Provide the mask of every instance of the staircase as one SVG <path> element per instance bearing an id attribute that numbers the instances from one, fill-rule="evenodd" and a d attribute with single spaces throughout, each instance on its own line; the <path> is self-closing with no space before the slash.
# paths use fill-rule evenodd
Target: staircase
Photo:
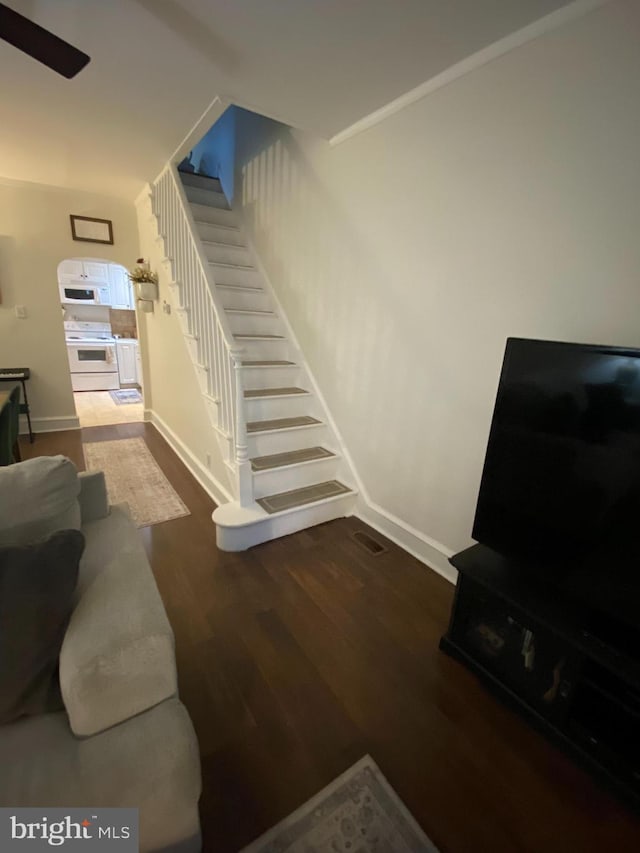
<path id="1" fill-rule="evenodd" d="M 253 545 L 351 513 L 355 504 L 356 492 L 349 484 L 354 479 L 340 451 L 340 446 L 299 351 L 287 335 L 287 325 L 279 314 L 270 288 L 257 266 L 235 213 L 231 211 L 218 180 L 179 171 L 170 163 L 155 183 L 150 197 L 164 251 L 174 310 L 178 316 L 209 415 L 234 484 L 234 500 L 217 508 L 213 514 L 220 549 L 230 551 L 243 550 Z"/>

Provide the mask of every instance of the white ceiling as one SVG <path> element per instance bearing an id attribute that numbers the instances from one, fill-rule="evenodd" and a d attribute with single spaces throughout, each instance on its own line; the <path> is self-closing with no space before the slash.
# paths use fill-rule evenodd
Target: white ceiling
<path id="1" fill-rule="evenodd" d="M 0 176 L 133 198 L 144 181 L 153 179 L 216 94 L 327 138 L 489 44 L 567 4 L 569 0 L 269 0 L 8 0 L 8 5 L 90 54 L 92 62 L 70 82 L 0 40 Z"/>

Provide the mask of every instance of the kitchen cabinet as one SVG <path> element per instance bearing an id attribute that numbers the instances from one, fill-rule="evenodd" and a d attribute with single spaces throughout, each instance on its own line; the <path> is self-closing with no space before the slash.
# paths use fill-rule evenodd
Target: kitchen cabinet
<path id="1" fill-rule="evenodd" d="M 138 356 L 138 341 L 131 339 L 120 339 L 116 341 L 117 358 L 120 385 L 137 384 L 138 380 L 138 370 L 137 366 Z"/>
<path id="2" fill-rule="evenodd" d="M 114 265 L 109 265 L 109 278 L 111 290 L 111 307 L 118 309 L 134 309 L 135 305 L 135 300 L 133 291 L 133 287 L 128 277 L 127 271 L 122 267 Z"/>
<path id="3" fill-rule="evenodd" d="M 59 266 L 58 273 L 59 282 L 63 284 L 70 283 L 87 283 L 102 286 L 109 286 L 109 264 L 105 262 L 68 259 L 62 262 Z"/>
<path id="4" fill-rule="evenodd" d="M 83 262 L 79 260 L 70 260 L 61 261 L 58 270 L 58 277 L 60 282 L 74 281 L 79 279 L 83 279 L 84 267 Z"/>

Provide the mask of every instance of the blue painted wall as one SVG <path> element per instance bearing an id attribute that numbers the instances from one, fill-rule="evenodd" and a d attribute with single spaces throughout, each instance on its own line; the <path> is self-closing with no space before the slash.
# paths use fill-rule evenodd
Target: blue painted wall
<path id="1" fill-rule="evenodd" d="M 236 122 L 236 108 L 232 106 L 227 109 L 196 146 L 191 151 L 191 163 L 196 171 L 220 179 L 223 190 L 230 204 L 233 204 L 234 188 L 234 169 Z"/>

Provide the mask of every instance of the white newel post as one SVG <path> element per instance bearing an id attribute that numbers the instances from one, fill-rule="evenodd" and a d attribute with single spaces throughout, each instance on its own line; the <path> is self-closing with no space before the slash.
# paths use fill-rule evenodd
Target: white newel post
<path id="1" fill-rule="evenodd" d="M 253 503 L 253 484 L 251 466 L 249 459 L 248 443 L 244 407 L 244 394 L 242 378 L 242 358 L 244 351 L 240 349 L 233 349 L 230 353 L 233 363 L 235 378 L 235 418 L 236 422 L 235 437 L 235 458 L 238 474 L 238 497 L 241 508 L 249 506 Z"/>

